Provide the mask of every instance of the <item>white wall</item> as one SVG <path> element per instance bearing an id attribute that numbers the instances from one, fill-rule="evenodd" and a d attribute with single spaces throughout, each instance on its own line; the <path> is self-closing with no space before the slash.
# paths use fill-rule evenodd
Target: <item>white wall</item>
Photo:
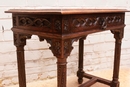
<path id="1" fill-rule="evenodd" d="M 130 0 L 78 0 L 1 0 L 0 3 L 0 87 L 9 85 L 16 84 L 18 83 L 17 70 L 16 56 L 15 51 L 16 49 L 13 44 L 13 38 L 11 28 L 12 27 L 11 14 L 5 14 L 4 11 L 9 9 L 16 8 L 68 8 L 121 8 L 130 9 Z M 47 41 L 41 42 L 39 42 L 37 36 L 33 36 L 32 39 L 27 41 L 27 46 L 25 47 L 26 53 L 26 62 L 27 78 L 27 82 L 33 81 L 35 80 L 39 80 L 56 77 L 56 59 L 48 48 L 49 46 L 50 45 L 45 42 Z M 109 32 L 111 31 L 105 31 L 107 32 L 98 33 L 89 35 L 85 41 L 85 52 L 84 56 L 85 58 L 85 62 L 84 67 L 86 71 L 90 71 L 102 69 L 112 68 L 113 64 L 114 42 L 113 35 Z M 128 12 L 126 15 L 126 19 L 125 23 L 126 23 L 125 31 L 125 35 L 123 41 L 122 47 L 121 66 L 124 67 L 128 67 L 130 64 L 130 35 L 130 29 L 129 31 L 130 25 L 130 15 Z M 78 51 L 78 42 L 73 43 L 74 48 L 71 54 L 68 59 L 68 75 L 72 74 L 76 74 L 77 69 Z"/>

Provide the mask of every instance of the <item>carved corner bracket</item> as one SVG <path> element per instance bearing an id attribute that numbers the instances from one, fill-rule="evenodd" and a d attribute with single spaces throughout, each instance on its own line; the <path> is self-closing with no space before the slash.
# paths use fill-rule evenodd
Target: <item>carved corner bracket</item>
<path id="1" fill-rule="evenodd" d="M 67 58 L 70 54 L 73 48 L 72 46 L 72 42 L 73 44 L 72 40 L 68 39 L 70 40 L 60 40 L 50 39 L 46 39 L 47 41 L 51 46 L 49 49 L 51 50 L 54 55 L 55 56 L 59 58 Z"/>
<path id="2" fill-rule="evenodd" d="M 111 30 L 111 31 L 114 35 L 115 40 L 116 38 L 116 43 L 121 44 L 122 43 L 122 39 L 124 35 L 124 29 L 119 29 L 115 30 Z"/>
<path id="3" fill-rule="evenodd" d="M 14 33 L 14 45 L 17 46 L 22 46 L 26 45 L 26 39 L 30 39 L 31 37 L 31 35 L 22 34 L 16 33 Z"/>
<path id="4" fill-rule="evenodd" d="M 73 48 L 72 43 L 73 45 L 73 42 L 78 40 L 82 37 L 68 39 L 63 40 L 61 39 L 50 39 L 42 37 L 39 36 L 39 40 L 42 41 L 45 39 L 47 42 L 48 43 L 50 44 L 49 50 L 50 49 L 54 55 L 55 56 L 58 58 L 67 58 L 70 54 Z"/>
<path id="5" fill-rule="evenodd" d="M 117 39 L 122 39 L 124 35 L 124 29 L 118 29 L 114 30 L 110 30 L 112 31 L 110 32 L 114 34 L 114 38 Z"/>

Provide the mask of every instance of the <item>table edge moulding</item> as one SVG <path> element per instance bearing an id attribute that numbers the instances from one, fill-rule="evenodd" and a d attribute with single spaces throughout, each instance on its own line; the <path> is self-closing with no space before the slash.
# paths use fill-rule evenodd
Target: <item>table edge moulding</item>
<path id="1" fill-rule="evenodd" d="M 119 74 L 120 61 L 121 49 L 121 44 L 124 32 L 125 23 L 125 12 L 129 12 L 128 10 L 124 9 L 11 9 L 7 11 L 4 12 L 7 13 L 12 13 L 12 17 L 13 25 L 12 29 L 14 37 L 14 45 L 16 46 L 17 50 L 18 75 L 19 81 L 19 87 L 26 87 L 26 79 L 25 64 L 24 51 L 24 47 L 26 44 L 26 39 L 30 39 L 32 35 L 36 35 L 38 36 L 40 41 L 46 40 L 50 45 L 50 47 L 49 48 L 57 59 L 57 87 L 67 87 L 66 83 L 67 79 L 66 80 L 67 74 L 67 58 L 70 54 L 73 48 L 72 44 L 74 43 L 72 42 L 79 40 L 79 55 L 78 68 L 77 75 L 78 79 L 78 83 L 81 84 L 79 87 L 89 87 L 95 83 L 98 82 L 108 85 L 111 87 L 119 87 L 119 80 L 118 82 Z M 84 58 L 83 60 L 84 46 L 84 41 L 89 34 L 93 33 L 107 31 L 105 30 L 110 30 L 113 35 L 114 33 L 115 43 L 114 64 L 112 81 L 99 77 L 88 74 L 83 70 L 83 64 Z M 82 84 L 83 80 L 83 77 L 90 79 L 90 80 Z"/>

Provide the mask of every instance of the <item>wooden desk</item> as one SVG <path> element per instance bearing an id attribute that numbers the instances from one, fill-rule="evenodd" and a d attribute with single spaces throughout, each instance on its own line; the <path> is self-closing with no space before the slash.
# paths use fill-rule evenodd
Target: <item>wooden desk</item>
<path id="1" fill-rule="evenodd" d="M 97 82 L 101 82 L 101 83 L 109 85 L 111 87 L 119 87 L 119 83 L 118 79 L 119 73 L 120 55 L 121 49 L 121 41 L 122 41 L 125 24 L 124 25 L 125 13 L 126 12 L 128 11 L 124 9 L 12 9 L 5 12 L 8 13 L 12 13 L 12 15 L 13 25 L 12 30 L 14 34 L 14 45 L 16 46 L 17 50 L 18 71 L 19 79 L 19 86 L 22 87 L 26 87 L 26 81 L 24 59 L 24 47 L 26 44 L 26 39 L 32 38 L 31 37 L 31 35 L 38 35 L 40 40 L 40 41 L 45 40 L 51 45 L 50 49 L 54 55 L 55 56 L 57 57 L 57 77 L 58 75 L 57 83 L 58 81 L 57 87 L 66 87 L 66 81 L 67 61 L 66 63 L 67 58 L 70 54 L 73 48 L 72 46 L 73 42 L 79 40 L 79 70 L 77 71 L 78 81 L 81 85 L 80 87 L 88 87 Z M 83 71 L 83 52 L 84 40 L 88 34 L 105 31 L 105 30 L 109 30 L 114 34 L 115 42 L 115 51 L 114 62 L 113 77 L 112 81 L 111 81 L 98 77 L 88 74 Z M 83 76 L 84 77 L 91 79 L 87 82 L 83 84 L 81 84 L 83 80 Z"/>

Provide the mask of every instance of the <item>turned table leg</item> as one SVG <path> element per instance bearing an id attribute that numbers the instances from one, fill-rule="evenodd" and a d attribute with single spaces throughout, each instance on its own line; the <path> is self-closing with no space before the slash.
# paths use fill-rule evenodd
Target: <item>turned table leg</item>
<path id="1" fill-rule="evenodd" d="M 78 78 L 78 82 L 80 85 L 83 81 L 83 75 L 84 71 L 83 70 L 83 61 L 84 47 L 84 39 L 82 38 L 80 39 L 79 40 L 79 56 L 78 69 L 77 74 Z"/>
<path id="2" fill-rule="evenodd" d="M 118 82 L 119 76 L 119 70 L 120 62 L 121 48 L 121 44 L 123 36 L 123 31 L 125 30 L 121 29 L 123 30 L 112 30 L 113 35 L 114 33 L 115 43 L 115 49 L 114 62 L 113 76 L 112 84 L 111 82 L 111 87 L 119 87 L 119 80 Z"/>

